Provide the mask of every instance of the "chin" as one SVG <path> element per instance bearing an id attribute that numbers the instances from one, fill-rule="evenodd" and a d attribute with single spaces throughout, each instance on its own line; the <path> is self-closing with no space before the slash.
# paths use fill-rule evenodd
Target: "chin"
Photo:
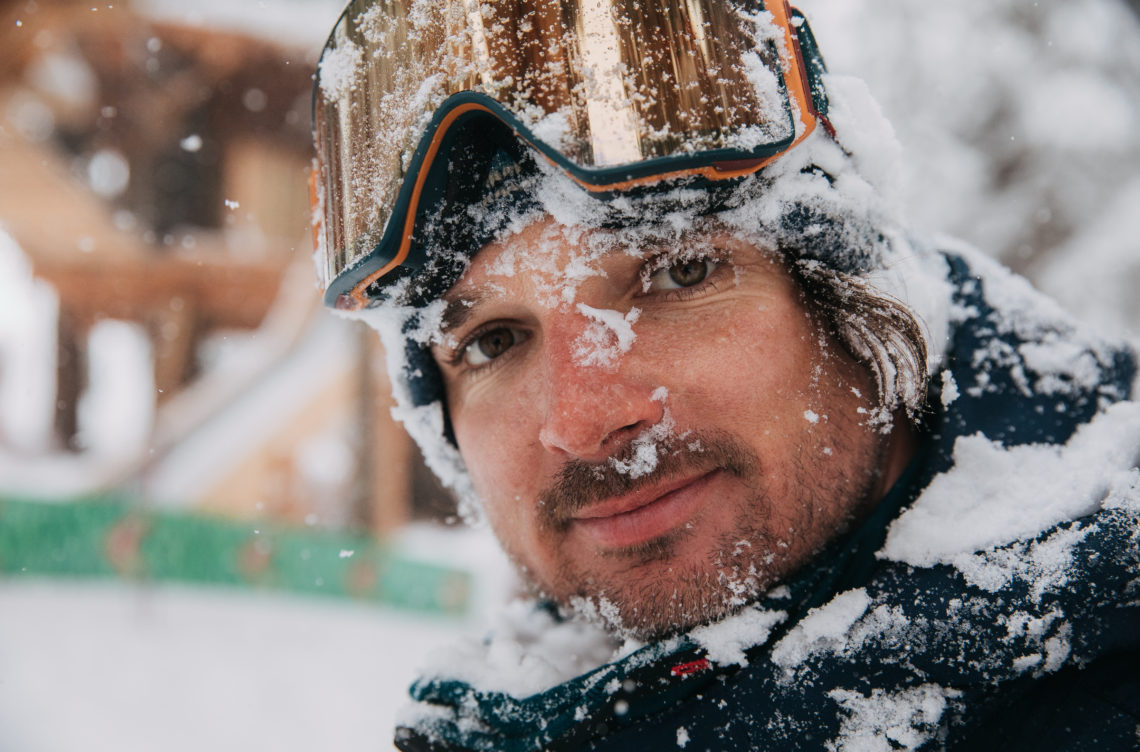
<path id="1" fill-rule="evenodd" d="M 772 584 L 772 578 L 757 567 L 754 561 L 742 561 L 737 566 L 709 565 L 710 556 L 699 563 L 656 562 L 639 566 L 636 571 L 628 571 L 608 586 L 602 586 L 596 578 L 569 597 L 553 598 L 562 608 L 619 636 L 646 641 L 671 636 L 720 620 L 737 612 L 763 595 Z"/>

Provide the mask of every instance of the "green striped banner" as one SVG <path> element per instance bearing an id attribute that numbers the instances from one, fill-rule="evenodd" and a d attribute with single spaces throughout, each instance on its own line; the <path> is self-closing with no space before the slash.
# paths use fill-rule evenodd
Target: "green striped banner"
<path id="1" fill-rule="evenodd" d="M 164 581 L 263 588 L 373 601 L 401 608 L 460 616 L 468 610 L 472 584 L 469 572 L 405 559 L 394 555 L 385 545 L 365 536 L 221 520 L 193 515 L 141 510 L 135 505 L 112 499 L 92 499 L 61 503 L 0 498 L 0 576 L 121 577 L 145 581 Z"/>

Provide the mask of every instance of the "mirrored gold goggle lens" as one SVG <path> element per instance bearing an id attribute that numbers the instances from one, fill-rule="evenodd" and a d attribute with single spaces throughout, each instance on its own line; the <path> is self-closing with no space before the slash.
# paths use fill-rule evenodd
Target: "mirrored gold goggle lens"
<path id="1" fill-rule="evenodd" d="M 491 2 L 472 0 L 355 0 L 335 27 L 320 61 L 313 103 L 317 160 L 314 176 L 314 228 L 323 258 L 324 286 L 348 308 L 366 305 L 363 287 L 407 260 L 424 177 L 450 124 L 474 110 L 496 117 L 588 189 L 608 191 L 687 174 L 718 178 L 749 173 L 806 136 L 815 125 L 814 110 L 786 0 L 739 6 L 720 0 L 681 0 L 659 3 L 636 0 L 543 0 Z"/>

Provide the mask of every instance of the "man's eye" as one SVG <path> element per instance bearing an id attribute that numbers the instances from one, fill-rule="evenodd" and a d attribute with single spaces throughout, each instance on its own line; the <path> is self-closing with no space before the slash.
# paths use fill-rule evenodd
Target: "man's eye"
<path id="1" fill-rule="evenodd" d="M 682 289 L 692 287 L 704 281 L 716 266 L 716 262 L 710 259 L 693 259 L 659 269 L 650 276 L 647 291 L 656 291 Z"/>
<path id="2" fill-rule="evenodd" d="M 502 355 L 513 346 L 521 342 L 524 337 L 523 332 L 507 327 L 498 327 L 483 332 L 465 346 L 463 353 L 463 361 L 470 366 L 479 366 L 487 363 Z"/>

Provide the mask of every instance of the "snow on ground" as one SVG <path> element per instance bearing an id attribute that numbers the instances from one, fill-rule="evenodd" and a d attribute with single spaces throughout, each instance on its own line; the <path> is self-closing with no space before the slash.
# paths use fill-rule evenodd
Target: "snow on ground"
<path id="1" fill-rule="evenodd" d="M 20 617 L 0 619 L 0 749 L 13 752 L 183 751 L 258 749 L 289 750 L 383 748 L 391 733 L 392 714 L 412 676 L 414 659 L 461 630 L 462 625 L 347 603 L 316 604 L 290 597 L 213 590 L 51 581 L 0 584 L 0 612 Z"/>
<path id="2" fill-rule="evenodd" d="M 0 752 L 227 752 L 231 750 L 361 750 L 390 748 L 395 715 L 416 670 L 436 647 L 479 630 L 487 615 L 478 609 L 465 619 L 446 619 L 359 603 L 251 591 L 108 582 L 9 580 L 0 583 Z M 476 573 L 476 603 L 500 603 L 511 580 L 500 555 L 485 533 L 413 526 L 396 545 L 423 558 L 465 566 Z"/>

